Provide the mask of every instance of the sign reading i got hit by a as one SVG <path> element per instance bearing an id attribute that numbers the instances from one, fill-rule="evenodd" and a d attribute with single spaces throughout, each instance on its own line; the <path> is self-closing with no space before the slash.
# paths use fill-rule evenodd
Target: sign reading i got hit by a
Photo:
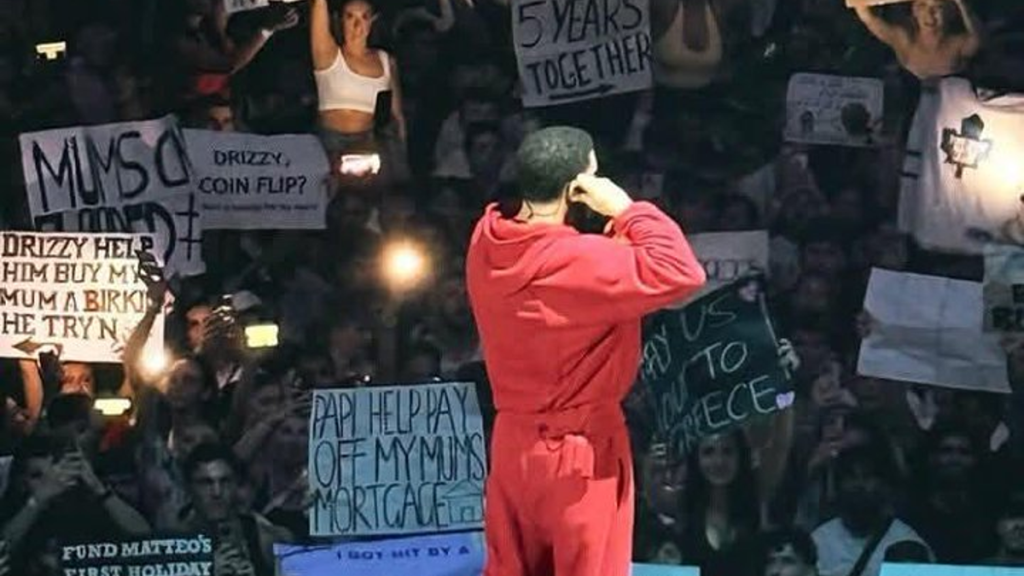
<path id="1" fill-rule="evenodd" d="M 706 436 L 726 431 L 749 420 L 770 415 L 789 407 L 795 399 L 790 374 L 779 360 L 779 345 L 766 307 L 763 276 L 755 275 L 738 279 L 691 302 L 679 310 L 664 310 L 645 320 L 642 354 L 641 383 L 649 388 L 655 401 L 656 432 L 669 445 L 672 458 L 681 459 Z"/>

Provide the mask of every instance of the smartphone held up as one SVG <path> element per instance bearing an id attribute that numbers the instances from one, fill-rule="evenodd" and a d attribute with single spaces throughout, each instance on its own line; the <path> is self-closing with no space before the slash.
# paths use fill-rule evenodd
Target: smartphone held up
<path id="1" fill-rule="evenodd" d="M 341 156 L 338 171 L 342 175 L 361 177 L 379 174 L 381 166 L 381 160 L 379 154 L 373 153 L 371 154 L 345 154 Z"/>

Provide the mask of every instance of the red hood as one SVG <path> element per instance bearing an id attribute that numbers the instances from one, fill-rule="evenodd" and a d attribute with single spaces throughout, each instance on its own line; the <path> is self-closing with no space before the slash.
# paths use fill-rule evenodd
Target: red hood
<path id="1" fill-rule="evenodd" d="M 536 277 L 545 258 L 541 257 L 551 241 L 560 238 L 579 235 L 578 231 L 566 225 L 558 224 L 528 224 L 503 216 L 497 204 L 491 204 L 486 209 L 475 230 L 472 241 L 477 247 L 481 259 L 492 274 L 490 279 L 506 284 L 505 288 L 510 291 L 515 291 L 523 287 Z"/>

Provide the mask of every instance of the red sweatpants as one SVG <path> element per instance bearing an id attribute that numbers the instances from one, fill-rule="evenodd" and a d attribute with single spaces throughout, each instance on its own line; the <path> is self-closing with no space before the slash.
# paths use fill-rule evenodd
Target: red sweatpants
<path id="1" fill-rule="evenodd" d="M 629 576 L 634 516 L 634 487 L 629 438 L 619 405 L 587 407 L 551 414 L 511 414 L 499 412 L 495 423 L 491 451 L 491 468 L 485 494 L 485 523 L 487 554 L 484 576 Z"/>

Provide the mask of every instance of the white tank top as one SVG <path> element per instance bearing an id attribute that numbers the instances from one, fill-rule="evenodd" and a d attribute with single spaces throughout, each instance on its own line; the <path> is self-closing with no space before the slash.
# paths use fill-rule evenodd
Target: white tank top
<path id="1" fill-rule="evenodd" d="M 383 67 L 383 75 L 378 77 L 369 77 L 357 74 L 349 68 L 340 48 L 332 65 L 324 70 L 314 70 L 319 103 L 317 108 L 322 111 L 343 109 L 352 110 L 373 114 L 379 93 L 390 89 L 391 75 L 388 55 L 382 50 L 377 51 Z"/>

